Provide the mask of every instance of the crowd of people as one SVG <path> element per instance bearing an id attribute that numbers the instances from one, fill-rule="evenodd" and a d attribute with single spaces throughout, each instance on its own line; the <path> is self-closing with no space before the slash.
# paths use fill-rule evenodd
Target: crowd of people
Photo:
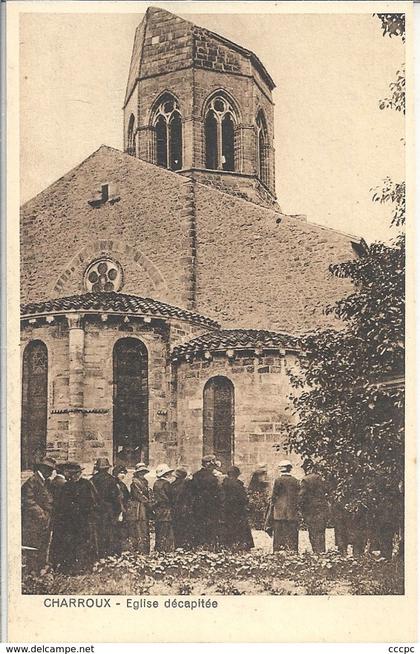
<path id="1" fill-rule="evenodd" d="M 142 462 L 136 463 L 129 489 L 125 482 L 128 470 L 123 463 L 112 468 L 107 458 L 98 458 L 90 479 L 82 475 L 84 469 L 77 463 L 69 462 L 58 464 L 47 456 L 34 466 L 34 474 L 22 485 L 22 541 L 27 571 L 39 572 L 47 566 L 67 574 L 76 574 L 88 570 L 96 560 L 129 550 L 149 555 L 151 547 L 150 531 L 154 527 L 156 551 L 165 552 L 180 549 L 206 548 L 215 551 L 222 549 L 237 551 L 250 550 L 254 545 L 251 528 L 266 531 L 273 539 L 273 552 L 286 548 L 297 553 L 299 528 L 303 522 L 308 530 L 311 547 L 316 554 L 326 550 L 325 536 L 327 526 L 332 521 L 335 528 L 336 545 L 342 554 L 347 554 L 348 544 L 353 545 L 353 555 L 363 554 L 369 537 L 367 521 L 359 515 L 351 514 L 339 505 L 329 506 L 327 486 L 309 459 L 302 464 L 306 476 L 300 481 L 292 475 L 292 463 L 286 459 L 279 463 L 279 473 L 271 490 L 267 476 L 267 466 L 262 464 L 254 471 L 247 490 L 239 478 L 241 473 L 237 466 L 231 466 L 225 473 L 214 455 L 203 456 L 201 469 L 191 475 L 183 466 L 175 469 L 163 463 L 154 470 L 156 479 L 151 489 L 147 477 L 151 469 Z M 394 526 L 386 527 L 376 534 L 378 548 L 385 557 L 391 558 Z"/>

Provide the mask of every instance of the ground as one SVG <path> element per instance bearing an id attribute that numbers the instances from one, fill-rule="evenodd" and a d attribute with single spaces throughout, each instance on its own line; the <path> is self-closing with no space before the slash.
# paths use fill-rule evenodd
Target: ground
<path id="1" fill-rule="evenodd" d="M 271 539 L 262 532 L 253 532 L 256 547 L 250 552 L 237 554 L 226 552 L 213 553 L 204 551 L 189 552 L 155 553 L 149 556 L 126 552 L 119 557 L 112 557 L 98 562 L 90 574 L 75 576 L 66 576 L 50 572 L 38 577 L 23 575 L 23 592 L 27 594 L 110 595 L 301 595 L 404 595 L 403 561 L 398 557 L 389 562 L 369 554 L 354 560 L 353 556 L 343 557 L 333 549 L 332 530 L 327 530 L 327 542 L 330 549 L 323 555 L 314 555 L 309 550 L 307 532 L 300 531 L 299 554 L 271 553 Z"/>

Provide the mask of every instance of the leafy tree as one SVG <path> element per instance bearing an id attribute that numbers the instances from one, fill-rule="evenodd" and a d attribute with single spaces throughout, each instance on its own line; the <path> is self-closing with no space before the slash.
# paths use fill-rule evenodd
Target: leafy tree
<path id="1" fill-rule="evenodd" d="M 312 458 L 326 478 L 332 481 L 332 497 L 352 512 L 362 508 L 372 513 L 399 505 L 404 474 L 404 410 L 405 256 L 405 239 L 402 231 L 405 221 L 405 182 L 395 183 L 388 177 L 381 188 L 374 191 L 373 201 L 390 204 L 392 208 L 391 224 L 401 229 L 391 245 L 376 242 L 370 245 L 364 244 L 364 253 L 359 259 L 329 266 L 334 276 L 352 279 L 354 287 L 353 292 L 325 310 L 341 321 L 341 330 L 318 330 L 305 336 L 302 341 L 303 355 L 297 368 L 288 372 L 295 391 L 292 398 L 297 423 L 289 427 L 287 447 L 305 457 Z M 383 33 L 404 38 L 405 32 L 404 14 L 377 14 L 382 21 Z M 405 80 L 401 79 L 394 89 L 392 99 L 381 104 L 381 108 L 389 107 L 405 112 Z"/>

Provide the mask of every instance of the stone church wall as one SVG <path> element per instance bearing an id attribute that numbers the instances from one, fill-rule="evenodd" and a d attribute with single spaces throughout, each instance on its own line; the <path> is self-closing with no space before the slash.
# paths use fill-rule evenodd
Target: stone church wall
<path id="1" fill-rule="evenodd" d="M 221 322 L 227 328 L 255 328 L 296 333 L 320 327 L 332 326 L 335 319 L 324 314 L 324 307 L 352 290 L 351 282 L 333 277 L 328 270 L 329 264 L 356 258 L 349 236 L 286 216 L 198 184 L 195 195 L 196 209 L 197 271 L 197 310 Z"/>
<path id="2" fill-rule="evenodd" d="M 286 455 L 282 448 L 285 440 L 285 426 L 292 418 L 288 399 L 292 390 L 286 372 L 286 365 L 295 365 L 295 358 L 291 355 L 281 355 L 277 352 L 267 353 L 259 357 L 251 353 L 238 353 L 234 359 L 230 359 L 224 354 L 217 354 L 209 361 L 198 359 L 191 362 L 182 361 L 177 367 L 178 453 L 179 461 L 195 468 L 199 467 L 203 451 L 203 392 L 206 382 L 211 378 L 219 375 L 226 376 L 234 385 L 235 426 L 234 453 L 234 463 L 240 467 L 244 480 L 248 481 L 252 472 L 259 463 L 268 463 L 269 477 L 274 477 L 278 463 Z M 296 455 L 287 456 L 299 467 L 299 459 Z"/>

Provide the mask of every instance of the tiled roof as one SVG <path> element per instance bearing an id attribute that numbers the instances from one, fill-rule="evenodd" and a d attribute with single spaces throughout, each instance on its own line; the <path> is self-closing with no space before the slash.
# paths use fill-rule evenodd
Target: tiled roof
<path id="1" fill-rule="evenodd" d="M 21 305 L 21 317 L 25 317 L 55 313 L 63 313 L 77 311 L 89 313 L 96 312 L 107 312 L 121 314 L 133 314 L 145 316 L 153 316 L 167 318 L 176 318 L 218 329 L 219 325 L 216 321 L 196 313 L 155 300 L 116 292 L 100 292 L 98 293 L 89 293 L 25 304 Z"/>
<path id="2" fill-rule="evenodd" d="M 207 351 L 211 352 L 230 349 L 246 349 L 265 348 L 269 349 L 286 348 L 298 348 L 299 344 L 299 339 L 295 336 L 277 332 L 272 332 L 263 330 L 241 329 L 234 329 L 230 330 L 223 330 L 207 333 L 173 349 L 172 357 L 176 359 L 191 354 L 199 354 Z"/>

